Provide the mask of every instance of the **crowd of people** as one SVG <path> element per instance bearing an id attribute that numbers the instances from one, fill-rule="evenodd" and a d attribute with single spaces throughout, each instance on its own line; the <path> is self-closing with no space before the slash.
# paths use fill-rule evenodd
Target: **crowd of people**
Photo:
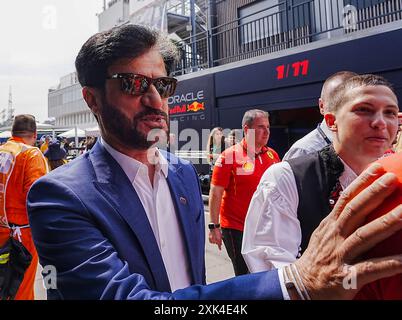
<path id="1" fill-rule="evenodd" d="M 12 138 L 0 148 L 0 170 L 3 186 L 0 190 L 1 253 L 0 258 L 0 292 L 3 299 L 33 299 L 33 285 L 38 259 L 42 266 L 53 266 L 57 272 L 57 285 L 47 288 L 48 299 L 297 299 L 401 299 L 402 271 L 402 181 L 400 143 L 400 132 L 398 99 L 390 83 L 378 75 L 359 75 L 346 71 L 336 73 L 325 81 L 318 103 L 323 119 L 316 129 L 292 146 L 282 161 L 277 153 L 269 147 L 270 123 L 269 113 L 258 108 L 246 111 L 241 124 L 244 135 L 235 129 L 225 139 L 222 128 L 212 129 L 206 150 L 212 176 L 209 203 L 210 217 L 208 240 L 220 248 L 223 243 L 232 262 L 236 277 L 206 285 L 204 209 L 197 172 L 192 164 L 157 146 L 162 135 L 169 137 L 168 98 L 174 94 L 177 80 L 168 75 L 178 56 L 177 49 L 163 34 L 138 25 L 124 25 L 94 35 L 84 43 L 75 62 L 84 100 L 97 120 L 101 133 L 101 139 L 87 141 L 83 155 L 66 164 L 67 143 L 46 137 L 39 147 L 34 147 L 37 139 L 35 118 L 29 115 L 16 115 L 12 129 Z M 345 278 L 350 276 L 351 269 L 357 281 L 353 288 L 345 287 Z M 18 250 L 20 259 L 13 258 Z"/>
<path id="2" fill-rule="evenodd" d="M 43 135 L 41 139 L 37 140 L 36 144 L 47 160 L 48 161 L 49 169 L 53 170 L 80 155 L 89 151 L 93 147 L 97 140 L 97 137 L 89 136 L 79 142 L 79 146 L 75 147 L 75 141 L 70 141 L 66 138 L 53 138 L 49 135 Z"/>

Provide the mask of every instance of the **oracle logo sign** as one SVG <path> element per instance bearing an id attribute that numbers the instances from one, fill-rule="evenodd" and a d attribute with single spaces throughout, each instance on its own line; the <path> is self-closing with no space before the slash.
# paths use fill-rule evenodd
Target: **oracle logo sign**
<path id="1" fill-rule="evenodd" d="M 205 102 L 203 102 L 204 98 L 204 94 L 203 90 L 196 92 L 189 92 L 185 94 L 177 95 L 170 97 L 168 101 L 169 105 L 169 115 L 172 116 L 203 112 L 206 108 Z"/>

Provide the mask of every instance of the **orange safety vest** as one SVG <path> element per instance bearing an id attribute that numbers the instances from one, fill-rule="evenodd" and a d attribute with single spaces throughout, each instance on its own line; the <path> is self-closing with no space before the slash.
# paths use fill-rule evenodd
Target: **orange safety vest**
<path id="1" fill-rule="evenodd" d="M 6 207 L 6 196 L 8 183 L 16 162 L 16 159 L 19 154 L 27 149 L 27 145 L 11 141 L 8 141 L 5 145 L 0 147 L 0 205 L 0 226 L 5 227 L 11 229 L 7 218 Z"/>
<path id="2" fill-rule="evenodd" d="M 22 138 L 14 137 L 7 141 L 7 143 L 0 147 L 0 245 L 3 245 L 11 235 L 19 240 L 28 250 L 32 256 L 32 261 L 25 273 L 23 282 L 22 282 L 15 299 L 34 299 L 34 284 L 38 259 L 37 253 L 33 243 L 31 232 L 28 219 L 26 204 L 26 199 L 28 191 L 33 182 L 48 172 L 47 164 L 45 159 L 38 148 L 24 144 Z"/>

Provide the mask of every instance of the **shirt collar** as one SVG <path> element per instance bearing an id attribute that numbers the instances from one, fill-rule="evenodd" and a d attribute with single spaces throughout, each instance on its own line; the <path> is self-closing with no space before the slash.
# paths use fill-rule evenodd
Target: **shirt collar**
<path id="1" fill-rule="evenodd" d="M 105 148 L 108 153 L 116 160 L 128 177 L 131 182 L 135 180 L 140 169 L 143 167 L 147 169 L 146 165 L 137 160 L 126 155 L 118 151 L 111 146 L 104 140 L 100 137 L 100 142 Z M 158 148 L 155 148 L 155 159 L 157 159 L 157 162 L 155 166 L 155 172 L 162 172 L 162 173 L 166 179 L 168 175 L 168 163 L 166 159 L 163 155 Z"/>
<path id="2" fill-rule="evenodd" d="M 259 151 L 261 152 L 255 153 L 255 156 L 258 156 L 268 151 L 268 147 L 266 146 L 262 146 L 261 150 Z M 243 138 L 240 143 L 244 151 L 247 152 L 247 143 L 245 139 L 246 138 Z"/>
<path id="3" fill-rule="evenodd" d="M 340 175 L 339 181 L 341 185 L 343 190 L 344 190 L 357 178 L 357 174 L 347 165 L 345 161 L 344 161 L 339 157 L 342 162 L 344 166 L 344 170 L 341 176 Z"/>
<path id="4" fill-rule="evenodd" d="M 324 118 L 320 125 L 320 127 L 324 133 L 332 143 L 333 140 L 333 134 L 332 132 L 327 125 L 325 120 Z"/>
<path id="5" fill-rule="evenodd" d="M 12 137 L 8 139 L 11 141 L 17 142 L 22 143 L 26 144 L 25 143 L 24 141 L 23 138 L 14 136 L 13 136 Z"/>

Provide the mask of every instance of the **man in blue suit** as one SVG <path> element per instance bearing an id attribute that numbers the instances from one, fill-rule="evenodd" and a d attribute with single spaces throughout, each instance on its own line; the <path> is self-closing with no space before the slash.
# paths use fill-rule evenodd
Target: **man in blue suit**
<path id="1" fill-rule="evenodd" d="M 204 246 L 205 242 L 203 204 L 196 172 L 192 165 L 154 147 L 159 138 L 168 132 L 168 111 L 167 98 L 175 92 L 176 80 L 167 76 L 177 54 L 175 46 L 157 33 L 141 26 L 128 25 L 93 35 L 83 46 L 76 59 L 76 67 L 84 99 L 98 121 L 102 137 L 91 151 L 39 180 L 31 189 L 28 198 L 29 215 L 34 240 L 42 266 L 54 266 L 57 271 L 57 286 L 48 290 L 48 299 L 224 299 L 351 298 L 354 294 L 342 288 L 342 275 L 346 276 L 342 268 L 344 264 L 363 266 L 371 262 L 359 260 L 360 254 L 378 242 L 378 231 L 393 232 L 401 227 L 392 214 L 387 225 L 375 222 L 354 232 L 362 223 L 368 212 L 395 188 L 396 179 L 393 175 L 373 181 L 382 174 L 378 167 L 372 168 L 351 187 L 346 201 L 341 201 L 324 222 L 319 228 L 304 256 L 294 264 L 293 275 L 281 270 L 247 275 L 205 286 Z M 376 269 L 358 267 L 359 287 L 368 281 L 402 272 L 402 262 L 390 264 L 391 258 L 383 258 Z M 361 214 L 353 219 L 349 234 L 342 234 L 337 226 L 350 221 L 350 205 Z M 368 201 L 364 192 L 356 196 L 363 186 L 371 183 L 376 198 Z M 364 238 L 364 243 L 354 241 Z M 389 184 L 380 183 L 384 178 Z"/>

